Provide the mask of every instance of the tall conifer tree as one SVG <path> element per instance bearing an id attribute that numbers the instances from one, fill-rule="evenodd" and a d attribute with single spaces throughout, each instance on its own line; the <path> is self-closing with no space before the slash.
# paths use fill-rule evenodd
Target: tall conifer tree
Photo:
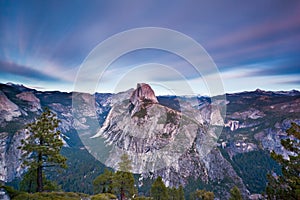
<path id="1" fill-rule="evenodd" d="M 26 133 L 28 136 L 26 139 L 21 141 L 21 145 L 19 148 L 24 152 L 23 156 L 23 165 L 29 167 L 29 170 L 36 172 L 36 185 L 37 183 L 36 191 L 39 192 L 43 191 L 43 172 L 45 168 L 52 167 L 59 167 L 66 168 L 66 158 L 59 153 L 63 145 L 62 139 L 60 137 L 60 133 L 57 129 L 60 122 L 57 118 L 55 114 L 51 112 L 47 107 L 44 112 L 33 122 L 26 125 Z"/>

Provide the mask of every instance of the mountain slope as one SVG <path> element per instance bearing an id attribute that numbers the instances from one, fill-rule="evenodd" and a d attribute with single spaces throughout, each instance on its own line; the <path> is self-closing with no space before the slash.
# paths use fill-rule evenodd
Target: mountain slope
<path id="1" fill-rule="evenodd" d="M 167 185 L 172 186 L 185 185 L 186 191 L 192 191 L 198 188 L 205 188 L 214 191 L 217 197 L 228 198 L 228 192 L 233 185 L 237 185 L 246 197 L 248 191 L 255 193 L 263 191 L 265 183 L 265 174 L 272 169 L 276 171 L 278 167 L 269 157 L 268 151 L 273 150 L 284 155 L 289 153 L 281 148 L 280 139 L 286 137 L 285 130 L 289 127 L 291 120 L 300 123 L 300 95 L 299 91 L 281 92 L 266 92 L 260 90 L 226 95 L 227 113 L 226 119 L 222 118 L 216 106 L 206 97 L 175 97 L 169 96 L 155 97 L 154 92 L 146 88 L 145 92 L 136 90 L 131 90 L 117 94 L 98 94 L 92 95 L 80 93 L 42 92 L 30 89 L 23 86 L 0 84 L 0 134 L 1 140 L 0 153 L 0 177 L 2 181 L 9 182 L 23 173 L 19 159 L 21 152 L 17 149 L 23 136 L 22 128 L 36 116 L 42 112 L 42 108 L 46 106 L 55 112 L 62 121 L 61 130 L 65 145 L 62 153 L 68 157 L 69 168 L 62 175 L 48 174 L 51 178 L 57 180 L 66 191 L 75 190 L 88 193 L 92 192 L 91 180 L 103 171 L 104 165 L 93 157 L 88 152 L 93 153 L 92 147 L 96 144 L 104 150 L 110 150 L 111 156 L 103 151 L 104 158 L 99 160 L 111 167 L 115 167 L 120 152 L 129 153 L 134 162 L 134 169 L 142 174 L 140 178 L 140 192 L 146 187 L 147 180 L 161 175 Z M 224 127 L 221 135 L 214 134 L 224 121 Z M 204 146 L 214 144 L 212 150 L 207 153 Z M 76 101 L 80 102 L 78 107 L 74 107 Z M 165 162 L 150 163 L 154 160 Z M 139 162 L 139 157 L 147 161 Z M 93 141 L 87 146 L 86 141 Z"/>

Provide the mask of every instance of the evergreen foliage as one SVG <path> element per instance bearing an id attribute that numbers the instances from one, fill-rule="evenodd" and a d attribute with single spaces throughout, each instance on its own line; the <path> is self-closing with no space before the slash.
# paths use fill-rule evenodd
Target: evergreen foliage
<path id="1" fill-rule="evenodd" d="M 179 198 L 179 194 L 178 190 L 174 187 L 170 188 L 168 188 L 168 192 L 169 200 L 178 200 Z"/>
<path id="2" fill-rule="evenodd" d="M 178 200 L 185 200 L 185 198 L 184 189 L 182 185 L 180 185 L 178 189 Z"/>
<path id="3" fill-rule="evenodd" d="M 103 174 L 102 174 L 95 178 L 94 182 L 93 180 L 94 192 L 95 194 L 100 193 L 112 193 L 113 191 L 112 185 L 114 178 L 114 173 L 111 171 L 107 169 L 105 169 Z"/>
<path id="4" fill-rule="evenodd" d="M 32 193 L 36 192 L 37 188 L 37 184 L 36 179 L 37 181 L 37 175 L 36 171 L 32 170 L 30 170 L 26 172 L 22 179 L 20 183 L 20 190 L 25 192 Z M 43 172 L 42 177 L 43 175 L 43 187 L 45 191 L 58 191 L 61 189 L 57 184 L 57 183 L 46 179 L 46 178 Z"/>
<path id="5" fill-rule="evenodd" d="M 114 176 L 113 183 L 113 188 L 116 194 L 119 196 L 121 200 L 132 197 L 136 191 L 134 185 L 134 178 L 132 173 L 131 172 L 117 171 Z"/>
<path id="6" fill-rule="evenodd" d="M 132 170 L 131 161 L 126 153 L 121 156 L 121 160 L 119 164 L 119 169 L 117 172 L 113 173 L 113 172 L 106 169 L 105 169 L 104 173 L 95 178 L 93 182 L 94 190 L 95 193 L 113 193 L 117 195 L 122 200 L 127 198 L 131 198 L 136 192 L 136 190 L 134 186 L 134 177 L 132 173 L 130 172 L 131 168 Z"/>
<path id="7" fill-rule="evenodd" d="M 274 150 L 271 154 L 272 158 L 280 164 L 282 168 L 282 175 L 279 176 L 275 175 L 268 175 L 268 184 L 266 190 L 267 195 L 268 199 L 276 200 L 277 199 L 285 199 L 296 200 L 300 199 L 300 126 L 295 123 L 292 123 L 290 128 L 286 131 L 289 137 L 289 138 L 281 140 L 281 143 L 284 148 L 292 153 L 292 155 L 288 155 L 288 159 L 283 158 L 283 156 L 275 153 Z"/>
<path id="8" fill-rule="evenodd" d="M 130 160 L 128 155 L 127 154 L 123 154 L 120 159 L 122 160 L 118 163 L 119 167 L 118 171 L 126 172 L 130 172 L 132 169 L 131 160 Z"/>
<path id="9" fill-rule="evenodd" d="M 195 192 L 190 195 L 190 200 L 214 200 L 214 193 L 209 191 L 203 190 L 196 190 Z"/>
<path id="10" fill-rule="evenodd" d="M 184 195 L 184 191 L 182 186 L 181 185 L 177 188 L 173 187 L 172 188 L 168 188 L 168 194 L 169 200 L 183 200 L 185 199 Z"/>
<path id="11" fill-rule="evenodd" d="M 133 196 L 135 192 L 134 181 L 134 177 L 132 173 L 130 172 L 132 169 L 131 161 L 126 153 L 121 156 L 121 160 L 119 163 L 119 169 L 115 174 L 113 180 L 113 188 L 116 193 L 120 198 L 122 200 L 126 198 L 126 197 L 130 197 L 129 198 Z"/>
<path id="12" fill-rule="evenodd" d="M 230 196 L 229 200 L 243 200 L 241 193 L 238 187 L 236 186 L 234 186 L 230 191 Z"/>
<path id="13" fill-rule="evenodd" d="M 64 191 L 69 192 L 74 191 L 89 194 L 95 194 L 93 190 L 94 189 L 93 184 L 93 180 L 100 174 L 104 173 L 105 166 L 101 162 L 97 160 L 85 149 L 81 149 L 69 147 L 63 147 L 61 151 L 62 155 L 68 158 L 67 162 L 68 168 L 58 175 L 55 171 L 52 172 L 46 171 L 46 176 L 50 178 L 51 180 L 55 180 L 61 186 Z"/>
<path id="14" fill-rule="evenodd" d="M 248 187 L 251 193 L 260 193 L 264 191 L 266 186 L 267 181 L 267 177 L 266 176 L 268 172 L 268 171 L 272 170 L 277 173 L 281 173 L 280 167 L 270 156 L 268 152 L 260 150 L 258 151 L 253 151 L 245 153 L 238 154 L 234 156 L 233 155 L 232 161 L 230 158 L 228 159 L 238 174 L 243 180 L 244 182 Z"/>
<path id="15" fill-rule="evenodd" d="M 168 190 L 164 183 L 165 182 L 163 182 L 161 177 L 158 177 L 154 182 L 152 185 L 150 193 L 152 198 L 154 199 L 152 200 L 167 200 L 169 199 Z"/>
<path id="16" fill-rule="evenodd" d="M 26 125 L 26 134 L 28 135 L 27 139 L 21 141 L 21 145 L 19 148 L 25 153 L 22 155 L 23 161 L 23 165 L 29 167 L 30 171 L 36 171 L 36 191 L 40 192 L 44 190 L 43 185 L 44 185 L 43 178 L 43 172 L 45 168 L 52 167 L 59 167 L 66 168 L 66 158 L 59 153 L 63 145 L 63 143 L 60 137 L 60 133 L 57 129 L 60 122 L 57 118 L 55 114 L 51 112 L 47 107 L 44 112 L 33 122 Z"/>

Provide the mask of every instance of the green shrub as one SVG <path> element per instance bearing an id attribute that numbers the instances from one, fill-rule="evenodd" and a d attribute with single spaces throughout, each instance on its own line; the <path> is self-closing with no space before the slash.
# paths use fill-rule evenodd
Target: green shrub
<path id="1" fill-rule="evenodd" d="M 24 192 L 21 192 L 17 190 L 16 191 L 13 187 L 9 186 L 6 186 L 4 185 L 0 187 L 1 188 L 2 188 L 6 191 L 10 198 L 14 198 L 14 197 L 19 195 L 23 193 Z"/>
<path id="2" fill-rule="evenodd" d="M 80 200 L 82 196 L 83 197 L 88 197 L 88 195 L 83 194 L 79 194 L 71 192 L 43 192 L 41 193 L 32 193 L 34 194 L 26 193 L 21 193 L 12 198 L 12 200 Z"/>
<path id="3" fill-rule="evenodd" d="M 152 200 L 154 198 L 148 197 L 140 196 L 142 197 L 135 197 L 134 200 Z"/>
<path id="4" fill-rule="evenodd" d="M 140 111 L 136 112 L 133 116 L 135 116 L 139 118 L 144 118 L 147 114 L 147 109 L 143 107 L 141 107 Z"/>
<path id="5" fill-rule="evenodd" d="M 107 200 L 116 199 L 118 198 L 114 195 L 110 193 L 101 193 L 103 194 L 99 194 L 92 196 L 91 200 Z"/>

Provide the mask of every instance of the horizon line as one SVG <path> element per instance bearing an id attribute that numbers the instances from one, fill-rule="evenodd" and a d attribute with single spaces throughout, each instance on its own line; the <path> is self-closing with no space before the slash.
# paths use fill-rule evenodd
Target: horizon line
<path id="1" fill-rule="evenodd" d="M 57 89 L 59 90 L 50 90 L 52 89 L 47 90 L 47 88 L 40 87 L 36 86 L 32 86 L 10 82 L 5 83 L 1 82 L 0 83 L 0 84 L 12 86 L 18 86 L 25 87 L 25 88 L 41 92 L 52 92 L 71 93 L 80 93 L 93 95 L 96 94 L 116 94 L 124 92 L 131 90 L 134 90 L 134 88 L 130 88 L 124 91 L 118 92 L 101 92 L 97 91 L 93 93 L 84 92 L 80 91 L 64 91 Z M 284 90 L 266 90 L 258 88 L 254 90 L 246 90 L 231 92 L 226 92 L 223 94 L 219 94 L 215 96 L 227 95 L 251 92 L 259 92 L 257 91 L 266 92 L 272 92 L 276 93 L 283 92 L 300 92 L 300 90 L 296 89 Z M 199 94 L 195 93 L 195 94 L 173 95 L 175 94 L 160 94 L 155 96 L 194 96 L 211 97 L 213 97 L 205 94 Z"/>

